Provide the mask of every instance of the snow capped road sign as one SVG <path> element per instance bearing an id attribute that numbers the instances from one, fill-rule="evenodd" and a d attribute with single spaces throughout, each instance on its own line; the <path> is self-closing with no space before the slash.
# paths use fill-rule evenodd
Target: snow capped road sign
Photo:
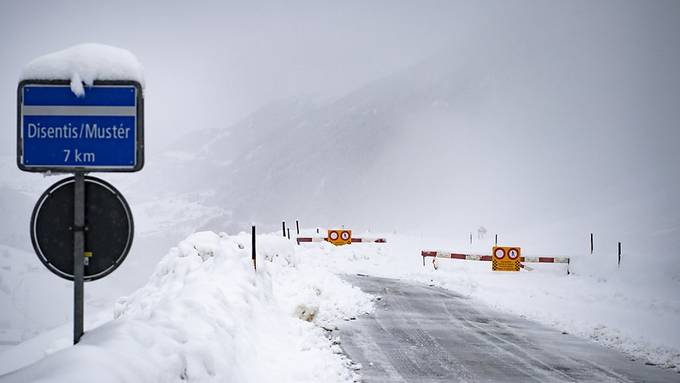
<path id="1" fill-rule="evenodd" d="M 69 81 L 25 80 L 18 85 L 17 106 L 17 164 L 21 170 L 33 172 L 55 171 L 60 172 L 88 171 L 109 172 L 134 172 L 143 168 L 143 98 L 141 85 L 133 81 L 95 81 L 94 85 L 85 87 L 85 94 L 81 96 L 74 95 Z"/>
<path id="2" fill-rule="evenodd" d="M 521 249 L 518 247 L 498 247 L 494 246 L 492 250 L 492 271 L 520 271 L 520 261 Z"/>
<path id="3" fill-rule="evenodd" d="M 328 241 L 337 246 L 342 245 L 351 244 L 352 242 L 351 234 L 351 230 L 328 230 Z"/>

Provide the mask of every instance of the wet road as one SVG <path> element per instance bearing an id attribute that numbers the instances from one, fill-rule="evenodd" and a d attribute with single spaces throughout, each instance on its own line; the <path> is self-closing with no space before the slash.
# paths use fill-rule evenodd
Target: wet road
<path id="1" fill-rule="evenodd" d="M 362 276 L 345 276 L 346 280 L 368 293 L 382 297 L 376 304 L 375 314 L 344 323 L 339 331 L 343 349 L 354 362 L 361 364 L 362 381 L 367 383 L 392 382 L 680 382 L 680 374 L 632 360 L 624 355 L 593 343 L 549 328 L 522 318 L 497 312 L 448 290 L 395 280 Z"/>

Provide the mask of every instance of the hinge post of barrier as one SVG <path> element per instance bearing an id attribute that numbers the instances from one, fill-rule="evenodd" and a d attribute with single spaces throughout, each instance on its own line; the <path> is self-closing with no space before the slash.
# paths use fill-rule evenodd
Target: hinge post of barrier
<path id="1" fill-rule="evenodd" d="M 567 275 L 570 275 L 570 258 L 567 258 Z"/>

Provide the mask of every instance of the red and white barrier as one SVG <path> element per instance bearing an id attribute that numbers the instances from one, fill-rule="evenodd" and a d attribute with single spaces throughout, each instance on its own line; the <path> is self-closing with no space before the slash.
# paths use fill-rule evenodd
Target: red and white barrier
<path id="1" fill-rule="evenodd" d="M 531 263 L 564 263 L 569 264 L 570 262 L 570 258 L 568 257 L 520 257 L 520 261 L 522 262 Z"/>
<path id="2" fill-rule="evenodd" d="M 422 250 L 421 254 L 424 260 L 425 257 L 431 257 L 453 259 L 469 260 L 480 261 L 491 261 L 492 257 L 490 255 L 486 255 L 464 254 L 440 251 Z"/>
<path id="3" fill-rule="evenodd" d="M 465 254 L 432 250 L 422 250 L 421 255 L 424 263 L 426 257 L 442 258 L 467 260 L 482 261 L 492 261 L 492 256 L 488 255 L 483 255 Z M 570 264 L 570 257 L 520 257 L 520 262 L 531 263 L 563 263 Z"/>
<path id="4" fill-rule="evenodd" d="M 322 242 L 327 241 L 327 238 L 319 237 L 297 237 L 297 241 L 298 245 L 301 243 Z"/>
<path id="5" fill-rule="evenodd" d="M 353 243 L 386 243 L 386 239 L 384 238 L 352 238 L 351 241 Z"/>
<path id="6" fill-rule="evenodd" d="M 351 243 L 386 243 L 386 238 L 351 238 Z M 328 238 L 322 237 L 297 237 L 297 241 L 298 245 L 302 243 L 323 242 L 328 240 Z"/>

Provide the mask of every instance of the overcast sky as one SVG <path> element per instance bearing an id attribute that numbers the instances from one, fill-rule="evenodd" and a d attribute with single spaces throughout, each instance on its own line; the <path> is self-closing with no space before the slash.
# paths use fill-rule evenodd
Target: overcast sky
<path id="1" fill-rule="evenodd" d="M 458 43 L 479 41 L 481 51 L 489 41 L 514 35 L 521 36 L 528 27 L 544 24 L 548 28 L 555 22 L 571 26 L 601 24 L 600 33 L 619 34 L 628 22 L 637 30 L 648 25 L 651 29 L 667 27 L 678 16 L 679 1 L 599 1 L 577 2 L 511 1 L 338 1 L 250 2 L 208 1 L 3 1 L 0 5 L 0 52 L 2 59 L 0 63 L 0 120 L 3 126 L 13 127 L 16 81 L 22 66 L 35 57 L 83 42 L 97 42 L 129 49 L 139 57 L 146 70 L 148 106 L 148 118 L 155 122 L 154 129 L 147 131 L 151 143 L 164 143 L 190 129 L 208 126 L 229 125 L 273 99 L 291 96 L 308 95 L 321 98 L 338 96 L 368 81 L 388 75 L 444 50 L 455 51 Z M 15 151 L 8 130 L 3 130 L 1 154 Z M 664 54 L 679 54 L 677 46 Z M 671 37 L 678 29 L 665 32 Z"/>
<path id="2" fill-rule="evenodd" d="M 183 130 L 219 124 L 229 125 L 271 100 L 288 96 L 307 95 L 322 98 L 340 95 L 364 83 L 409 66 L 445 46 L 468 16 L 467 5 L 444 1 L 414 2 L 326 2 L 320 1 L 296 2 L 155 1 L 3 1 L 0 5 L 0 52 L 1 120 L 5 126 L 13 126 L 16 82 L 22 66 L 35 57 L 83 42 L 94 42 L 118 46 L 133 51 L 144 65 L 147 79 L 148 117 L 157 123 L 148 133 L 152 142 L 178 136 Z M 13 146 L 4 144 L 10 137 L 4 130 L 2 152 L 14 151 Z"/>

